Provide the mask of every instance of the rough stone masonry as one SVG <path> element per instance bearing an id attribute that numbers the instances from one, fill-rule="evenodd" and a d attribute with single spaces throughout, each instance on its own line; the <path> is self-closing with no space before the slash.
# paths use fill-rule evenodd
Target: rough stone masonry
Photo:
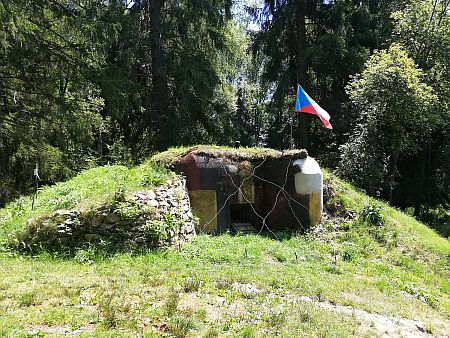
<path id="1" fill-rule="evenodd" d="M 31 249 L 38 246 L 49 248 L 70 247 L 75 248 L 87 243 L 108 243 L 126 250 L 136 248 L 151 248 L 183 242 L 196 234 L 194 220 L 184 179 L 169 180 L 165 185 L 149 190 L 138 191 L 129 196 L 123 196 L 111 202 L 89 210 L 80 210 L 76 209 L 55 211 L 51 214 L 30 221 L 25 232 L 21 236 L 21 241 L 24 246 Z"/>

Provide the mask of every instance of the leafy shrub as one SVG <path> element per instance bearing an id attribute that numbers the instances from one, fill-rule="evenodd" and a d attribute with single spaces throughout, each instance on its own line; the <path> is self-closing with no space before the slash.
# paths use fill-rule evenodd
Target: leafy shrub
<path id="1" fill-rule="evenodd" d="M 356 258 L 357 254 L 357 248 L 355 243 L 349 242 L 348 243 L 344 243 L 341 253 L 342 259 L 345 261 L 352 261 Z"/>
<path id="2" fill-rule="evenodd" d="M 78 202 L 78 198 L 73 190 L 69 187 L 62 185 L 56 185 L 53 191 L 46 203 L 50 206 L 51 210 L 56 210 L 69 209 L 75 206 Z"/>
<path id="3" fill-rule="evenodd" d="M 135 220 L 141 215 L 148 211 L 146 207 L 144 205 L 136 203 L 137 202 L 131 201 L 120 201 L 115 203 L 114 203 L 112 208 L 114 212 L 115 213 L 119 216 L 121 220 Z"/>
<path id="4" fill-rule="evenodd" d="M 389 236 L 389 231 L 388 227 L 385 222 L 385 219 L 382 213 L 383 208 L 379 203 L 375 202 L 371 203 L 365 203 L 362 211 L 359 217 L 359 222 L 358 222 L 361 226 L 365 227 L 370 236 L 371 236 L 380 243 L 387 244 Z"/>
<path id="5" fill-rule="evenodd" d="M 376 203 L 365 203 L 360 217 L 367 223 L 371 225 L 379 226 L 383 226 L 385 222 L 384 217 L 381 212 L 382 210 L 382 206 Z"/>
<path id="6" fill-rule="evenodd" d="M 163 220 L 155 220 L 147 221 L 145 225 L 145 231 L 147 238 L 151 241 L 155 243 L 159 243 L 163 240 L 169 240 L 179 233 L 181 227 L 181 223 L 175 219 L 171 213 L 168 212 L 163 214 Z"/>
<path id="7" fill-rule="evenodd" d="M 161 185 L 165 183 L 169 175 L 169 171 L 165 168 L 160 166 L 152 165 L 151 164 L 149 172 L 143 177 L 140 183 L 141 186 L 146 187 L 150 187 L 157 186 Z"/>
<path id="8" fill-rule="evenodd" d="M 91 264 L 96 261 L 100 261 L 109 257 L 115 252 L 116 248 L 113 243 L 104 240 L 100 240 L 99 242 L 94 244 L 86 243 L 75 251 L 74 258 L 75 261 L 81 264 Z"/>
<path id="9" fill-rule="evenodd" d="M 25 197 L 21 197 L 19 198 L 13 202 L 11 209 L 11 213 L 13 217 L 19 217 L 23 215 L 26 211 L 25 206 L 27 203 Z"/>

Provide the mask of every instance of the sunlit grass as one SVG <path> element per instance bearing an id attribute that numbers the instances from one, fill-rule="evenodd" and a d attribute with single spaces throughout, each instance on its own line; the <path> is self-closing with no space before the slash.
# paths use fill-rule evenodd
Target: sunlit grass
<path id="1" fill-rule="evenodd" d="M 137 190 L 162 184 L 173 175 L 169 171 L 161 167 L 154 167 L 147 162 L 141 165 L 130 168 L 124 166 L 116 165 L 99 167 L 87 170 L 67 182 L 58 183 L 52 186 L 42 187 L 39 191 L 32 210 L 32 197 L 22 197 L 8 204 L 5 209 L 0 209 L 0 241 L 4 240 L 9 235 L 13 235 L 17 232 L 22 231 L 27 221 L 37 216 L 47 214 L 57 210 L 75 208 L 82 209 L 101 204 L 112 198 L 119 193 L 128 193 Z"/>
<path id="2" fill-rule="evenodd" d="M 290 233 L 232 236 L 228 234 L 217 236 L 200 235 L 182 247 L 140 253 L 104 253 L 98 248 L 83 248 L 67 259 L 64 254 L 42 252 L 35 256 L 9 252 L 0 253 L 0 336 L 23 337 L 35 335 L 63 336 L 67 334 L 77 334 L 82 337 L 116 337 L 201 336 L 315 337 L 319 336 L 342 337 L 373 337 L 380 333 L 358 317 L 321 307 L 320 304 L 337 304 L 387 316 L 403 317 L 422 321 L 428 330 L 437 335 L 447 331 L 450 314 L 450 293 L 449 242 L 421 223 L 382 202 L 367 197 L 346 183 L 326 172 L 324 181 L 333 188 L 334 196 L 330 202 L 347 213 L 329 218 L 322 225 L 322 232 L 310 231 L 305 234 Z M 31 210 L 31 201 L 27 198 L 11 203 L 2 212 L 0 238 L 4 239 L 23 227 L 27 219 L 61 208 L 82 208 L 102 203 L 120 190 L 125 193 L 160 184 L 172 176 L 167 170 L 152 167 L 147 163 L 136 167 L 109 166 L 88 170 L 70 181 L 42 189 L 39 194 L 35 210 Z M 363 217 L 365 210 L 371 210 L 375 220 L 381 220 L 381 225 L 373 224 Z M 310 297 L 311 302 L 300 301 L 301 297 Z"/>
<path id="3" fill-rule="evenodd" d="M 195 145 L 193 146 L 179 147 L 171 148 L 164 152 L 159 153 L 150 158 L 154 162 L 159 163 L 169 167 L 173 165 L 182 157 L 192 151 L 202 153 L 209 154 L 216 157 L 220 157 L 224 158 L 229 157 L 236 157 L 252 159 L 262 159 L 268 157 L 277 158 L 282 156 L 282 152 L 268 148 L 254 147 L 244 147 L 236 148 L 224 146 L 210 145 Z"/>

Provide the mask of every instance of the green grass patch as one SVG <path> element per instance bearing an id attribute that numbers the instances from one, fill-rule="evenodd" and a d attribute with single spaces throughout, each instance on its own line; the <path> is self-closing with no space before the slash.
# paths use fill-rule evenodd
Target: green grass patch
<path id="1" fill-rule="evenodd" d="M 240 159 L 261 159 L 269 157 L 270 158 L 279 158 L 286 155 L 297 155 L 304 151 L 293 150 L 295 151 L 287 151 L 283 152 L 267 148 L 253 147 L 246 147 L 236 148 L 224 146 L 208 145 L 194 145 L 196 146 L 170 148 L 169 150 L 157 154 L 152 157 L 151 161 L 161 164 L 167 167 L 171 167 L 179 160 L 190 152 L 209 155 L 213 157 Z"/>
<path id="2" fill-rule="evenodd" d="M 119 195 L 128 194 L 137 190 L 154 187 L 162 184 L 172 177 L 172 173 L 163 167 L 152 165 L 148 162 L 131 168 L 117 165 L 100 167 L 87 170 L 67 182 L 59 183 L 53 186 L 43 187 L 39 190 L 33 209 L 31 197 L 22 197 L 8 204 L 5 208 L 0 210 L 0 242 L 10 239 L 24 230 L 27 222 L 39 216 L 49 215 L 52 211 L 76 208 L 80 210 L 86 210 L 107 203 Z"/>
<path id="3" fill-rule="evenodd" d="M 304 234 L 278 233 L 274 236 L 239 235 L 199 236 L 181 247 L 140 253 L 116 253 L 105 255 L 101 247 L 82 248 L 69 258 L 54 253 L 40 252 L 34 256 L 11 252 L 0 252 L 0 336 L 60 336 L 76 334 L 82 337 L 228 337 L 365 337 L 371 337 L 385 334 L 359 315 L 341 311 L 338 307 L 349 307 L 375 314 L 421 320 L 426 330 L 438 336 L 450 331 L 450 294 L 449 241 L 419 222 L 382 202 L 367 197 L 346 183 L 326 172 L 327 205 L 333 215 L 323 222 L 319 231 L 312 229 Z M 160 184 L 171 177 L 171 173 L 147 163 L 136 167 L 109 166 L 88 170 L 69 182 L 41 189 L 34 211 L 28 198 L 23 198 L 8 205 L 1 213 L 0 237 L 3 241 L 23 227 L 28 219 L 62 208 L 89 208 L 121 194 Z M 173 150 L 160 156 L 179 158 L 188 148 Z M 124 204 L 121 211 L 132 216 L 135 210 Z"/>
<path id="4" fill-rule="evenodd" d="M 437 281 L 446 279 L 446 272 L 426 261 L 421 269 L 411 269 L 410 263 L 400 264 L 389 255 L 376 257 L 361 255 L 358 248 L 349 249 L 349 242 L 329 242 L 326 237 L 315 237 L 300 235 L 281 240 L 252 235 L 235 237 L 226 234 L 219 236 L 199 236 L 180 250 L 173 248 L 141 255 L 121 254 L 88 263 L 46 255 L 34 257 L 14 257 L 4 254 L 0 257 L 0 273 L 3 275 L 0 308 L 7 308 L 7 320 L 3 328 L 5 335 L 18 330 L 13 324 L 20 321 L 23 332 L 36 325 L 46 329 L 65 326 L 93 331 L 101 337 L 120 332 L 125 336 L 151 334 L 181 336 L 223 335 L 238 336 L 252 332 L 256 336 L 365 336 L 373 336 L 373 332 L 367 333 L 363 329 L 366 325 L 361 319 L 298 300 L 306 296 L 313 300 L 346 305 L 376 313 L 437 322 L 436 327 L 448 320 L 450 311 L 446 308 L 448 293 Z M 350 249 L 352 259 L 343 258 Z M 337 261 L 332 254 L 337 249 Z M 250 285 L 250 291 L 241 288 Z M 374 245 L 381 245 L 374 239 Z"/>

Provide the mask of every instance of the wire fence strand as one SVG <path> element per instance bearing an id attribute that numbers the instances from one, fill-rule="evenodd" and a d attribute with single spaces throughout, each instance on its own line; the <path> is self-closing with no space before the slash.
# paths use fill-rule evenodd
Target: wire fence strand
<path id="1" fill-rule="evenodd" d="M 266 161 L 268 157 L 264 157 L 262 161 L 250 171 L 245 169 L 240 169 L 244 172 L 249 174 L 237 185 L 234 181 L 232 176 L 227 169 L 223 161 L 221 164 L 222 169 L 235 189 L 231 194 L 229 194 L 213 218 L 205 224 L 205 229 L 216 219 L 218 219 L 220 213 L 229 205 L 228 202 L 232 197 L 239 193 L 250 206 L 253 212 L 261 221 L 261 227 L 257 234 L 261 234 L 265 230 L 266 230 L 278 239 L 275 233 L 270 229 L 270 225 L 266 223 L 268 218 L 274 211 L 278 203 L 281 193 L 285 197 L 290 210 L 296 221 L 302 230 L 306 230 L 306 228 L 297 216 L 292 206 L 291 201 L 308 211 L 308 208 L 290 195 L 286 188 L 288 180 L 289 169 L 292 163 L 293 156 L 291 156 L 285 171 L 283 186 L 259 176 L 255 173 Z M 255 208 L 252 202 L 248 200 L 246 195 L 242 189 L 247 180 L 252 179 L 254 183 L 256 179 L 271 185 L 279 189 L 276 195 L 275 200 L 273 205 L 266 215 L 261 215 Z"/>

